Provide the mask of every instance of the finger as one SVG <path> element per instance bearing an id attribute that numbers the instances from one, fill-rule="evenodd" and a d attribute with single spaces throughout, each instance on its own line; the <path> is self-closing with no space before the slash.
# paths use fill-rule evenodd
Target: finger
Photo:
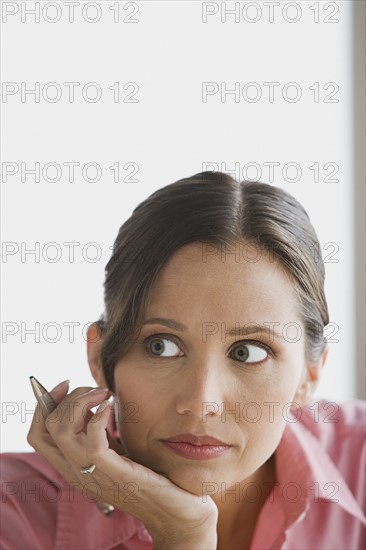
<path id="1" fill-rule="evenodd" d="M 86 434 L 86 425 L 91 420 L 94 415 L 90 409 L 100 404 L 105 398 L 111 394 L 110 390 L 101 388 L 94 388 L 87 392 L 80 392 L 82 388 L 78 388 L 79 391 L 71 392 L 49 416 L 46 421 L 47 428 L 52 434 L 54 438 L 62 437 L 62 441 L 66 441 L 70 438 L 81 433 Z"/>
<path id="2" fill-rule="evenodd" d="M 47 415 L 46 409 L 42 412 L 42 404 L 38 403 L 36 409 L 29 435 L 29 442 L 53 467 L 59 471 L 64 478 L 75 483 L 77 488 L 82 488 L 88 480 L 84 476 L 80 474 L 80 464 L 76 464 L 65 456 L 48 430 L 46 421 Z M 69 381 L 67 380 L 59 384 L 49 392 L 57 406 L 64 400 L 67 394 L 69 386 Z M 92 388 L 78 388 L 71 393 L 77 397 L 80 394 L 85 395 L 85 389 L 89 390 Z M 116 451 L 121 452 L 116 441 L 115 442 Z M 102 479 L 106 477 L 102 475 Z"/>
<path id="3" fill-rule="evenodd" d="M 97 388 L 85 387 L 76 388 L 62 399 L 59 400 L 58 405 L 48 416 L 47 419 L 49 424 L 58 423 L 63 418 L 67 415 L 70 422 L 73 418 L 73 411 L 77 405 L 78 398 L 82 395 L 87 395 L 91 391 L 95 390 Z M 53 396 L 52 392 L 49 393 Z"/>
<path id="4" fill-rule="evenodd" d="M 49 414 L 42 404 L 38 403 L 36 407 L 35 411 L 27 438 L 28 443 L 39 453 L 43 456 L 60 471 L 60 465 L 65 466 L 65 457 L 54 438 L 52 429 L 50 430 L 50 425 L 54 427 L 58 418 L 60 417 L 60 405 L 66 397 L 69 387 L 69 380 L 65 380 L 59 384 L 49 392 L 53 399 L 57 404 L 56 410 Z M 75 389 L 71 394 L 85 393 L 90 387 L 84 387 Z M 51 414 L 53 423 L 48 420 Z"/>
<path id="5" fill-rule="evenodd" d="M 97 460 L 102 467 L 103 455 L 109 450 L 118 457 L 118 456 L 123 454 L 126 452 L 115 439 L 112 449 L 110 446 L 110 439 L 107 429 L 110 413 L 111 415 L 113 406 L 107 399 L 101 403 L 93 418 L 87 425 L 87 431 L 85 443 L 86 454 L 90 463 L 96 464 Z"/>
<path id="6" fill-rule="evenodd" d="M 111 448 L 119 455 L 129 456 L 127 449 L 124 444 L 123 439 L 119 433 L 117 438 L 115 434 L 112 433 L 116 431 L 116 420 L 115 420 L 118 416 L 118 399 L 117 401 L 111 391 L 111 397 L 106 396 L 106 400 L 109 400 L 112 410 L 107 419 L 106 435 L 108 440 L 109 446 Z M 98 420 L 99 416 L 94 417 L 96 418 L 91 419 L 92 423 Z M 98 414 L 98 409 L 97 411 L 95 414 Z"/>
<path id="7" fill-rule="evenodd" d="M 73 468 L 74 474 L 78 475 L 81 466 L 85 466 L 89 463 L 85 445 L 88 422 L 99 421 L 89 409 L 100 404 L 111 391 L 105 389 L 97 388 L 86 393 L 72 392 L 75 397 L 73 400 L 71 394 L 60 404 L 59 409 L 55 414 L 59 411 L 58 417 L 50 415 L 46 422 L 47 427 L 60 451 Z M 124 449 L 119 445 L 117 441 L 112 441 L 111 446 L 117 454 L 126 454 Z M 106 434 L 107 442 L 110 443 Z"/>
<path id="8" fill-rule="evenodd" d="M 34 447 L 33 443 L 37 443 L 38 438 L 42 439 L 47 435 L 48 431 L 46 427 L 46 420 L 49 413 L 45 407 L 41 403 L 37 402 L 34 414 L 32 420 L 29 432 L 28 433 L 27 440 L 30 445 Z M 50 393 L 55 402 L 58 404 L 64 399 L 67 394 L 69 387 L 69 380 L 65 380 L 53 388 Z"/>
<path id="9" fill-rule="evenodd" d="M 87 387 L 78 387 L 73 390 L 68 394 L 66 392 L 61 399 L 58 398 L 60 390 L 57 385 L 56 388 L 55 388 L 49 392 L 57 403 L 58 405 L 62 405 L 62 401 L 68 402 L 69 401 L 73 401 L 74 399 L 80 395 L 85 394 L 92 390 L 97 388 Z M 49 413 L 52 414 L 54 413 Z"/>
<path id="10" fill-rule="evenodd" d="M 34 448 L 36 452 L 43 456 L 56 470 L 58 470 L 65 479 L 74 481 L 70 465 L 52 437 L 52 436 L 45 427 L 45 422 L 41 413 L 38 416 L 40 422 L 34 421 L 32 426 L 28 434 L 27 439 L 28 443 Z M 41 405 L 37 405 L 39 411 Z"/>
<path id="11" fill-rule="evenodd" d="M 68 379 L 63 381 L 58 384 L 49 392 L 57 403 L 58 404 L 65 396 L 68 393 L 69 389 L 70 380 Z"/>

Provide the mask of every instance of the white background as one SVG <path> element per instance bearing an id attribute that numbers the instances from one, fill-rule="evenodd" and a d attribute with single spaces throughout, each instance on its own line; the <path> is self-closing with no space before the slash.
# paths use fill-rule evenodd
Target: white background
<path id="1" fill-rule="evenodd" d="M 351 1 L 325 2 L 279 2 L 272 23 L 267 2 L 239 2 L 239 18 L 228 14 L 225 22 L 222 3 L 180 2 L 105 2 L 79 2 L 71 24 L 69 11 L 63 2 L 40 2 L 40 21 L 24 10 L 35 9 L 35 2 L 2 2 L 3 83 L 15 83 L 20 90 L 3 98 L 3 164 L 12 162 L 19 170 L 2 183 L 3 290 L 2 295 L 2 451 L 32 451 L 26 440 L 35 402 L 28 379 L 33 374 L 49 389 L 68 377 L 72 386 L 95 385 L 87 366 L 85 328 L 102 314 L 104 270 L 119 228 L 138 204 L 159 187 L 209 168 L 233 173 L 239 179 L 257 178 L 288 190 L 305 206 L 318 235 L 326 261 L 326 290 L 332 326 L 336 327 L 322 381 L 316 394 L 335 402 L 356 398 L 353 229 L 352 220 L 353 182 L 352 146 Z M 221 97 L 219 92 L 203 101 L 201 88 L 206 81 L 218 89 L 233 89 L 238 82 L 241 93 L 237 103 L 233 94 Z M 103 171 L 99 181 L 91 182 L 82 176 L 83 165 L 96 162 Z M 49 182 L 56 172 L 50 168 L 43 179 L 42 168 L 52 161 L 63 169 L 59 182 Z M 300 100 L 292 103 L 295 87 L 289 88 L 286 101 L 282 95 L 291 81 L 302 91 Z M 40 162 L 40 183 L 20 168 L 32 168 Z M 254 87 L 242 93 L 248 82 L 255 82 L 263 97 L 253 103 Z M 75 101 L 71 104 L 65 82 L 77 82 Z M 295 170 L 283 170 L 288 163 L 298 163 L 302 177 L 294 183 Z M 40 102 L 31 93 L 22 98 L 21 88 L 34 89 L 39 82 Z M 93 102 L 95 90 L 84 86 L 95 81 L 103 93 L 99 101 Z M 66 162 L 77 162 L 74 182 L 70 182 Z M 52 102 L 56 89 L 46 88 L 49 81 L 57 84 L 62 93 L 59 101 Z M 120 165 L 120 182 L 114 182 L 110 165 Z M 110 86 L 119 82 L 121 99 L 116 103 Z M 324 165 L 334 162 L 339 168 L 332 181 L 325 180 L 333 171 Z M 271 182 L 267 162 L 280 163 Z M 136 103 L 125 101 L 134 83 Z M 275 82 L 274 99 L 270 102 L 268 82 Z M 314 181 L 314 171 L 309 168 L 319 162 L 319 181 Z M 319 84 L 319 101 L 314 101 L 313 83 Z M 334 87 L 334 82 L 339 90 L 332 96 L 337 102 L 326 102 Z M 204 9 L 218 10 L 203 22 Z M 39 322 L 39 339 L 25 330 L 34 329 Z M 76 243 L 73 262 L 70 257 L 70 246 L 63 243 Z M 114 22 L 115 10 L 119 3 L 119 21 Z M 96 173 L 91 167 L 86 176 L 92 179 Z M 136 166 L 136 174 L 128 181 L 132 167 Z M 76 323 L 72 342 L 70 323 Z M 82 88 L 89 94 L 89 101 L 82 97 Z M 234 8 L 235 2 L 226 2 L 226 9 Z M 39 254 L 23 253 L 39 248 Z M 249 163 L 256 163 L 262 172 L 257 171 Z"/>

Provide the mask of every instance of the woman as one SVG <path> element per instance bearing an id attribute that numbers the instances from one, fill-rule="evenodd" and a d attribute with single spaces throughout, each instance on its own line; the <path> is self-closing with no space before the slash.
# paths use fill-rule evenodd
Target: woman
<path id="1" fill-rule="evenodd" d="M 106 267 L 104 316 L 88 328 L 87 357 L 97 388 L 82 387 L 69 391 L 68 380 L 59 384 L 51 393 L 58 406 L 46 419 L 36 410 L 27 439 L 37 453 L 6 453 L 2 455 L 3 487 L 3 531 L 1 548 L 116 549 L 324 549 L 365 548 L 365 460 L 364 433 L 365 403 L 357 400 L 340 405 L 310 398 L 317 386 L 329 350 L 323 331 L 329 320 L 324 288 L 324 264 L 314 252 L 320 246 L 305 209 L 285 190 L 261 182 L 238 182 L 225 173 L 204 172 L 163 187 L 139 204 L 119 231 L 111 258 Z M 104 502 L 115 507 L 111 516 L 105 516 L 95 504 Z M 115 416 L 106 398 L 113 395 Z M 101 405 L 95 414 L 90 410 Z"/>

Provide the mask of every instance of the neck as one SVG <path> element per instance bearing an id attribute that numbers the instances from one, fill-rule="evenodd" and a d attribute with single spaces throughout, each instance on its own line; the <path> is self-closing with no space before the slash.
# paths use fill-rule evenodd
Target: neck
<path id="1" fill-rule="evenodd" d="M 217 550 L 221 549 L 230 550 L 236 548 L 249 548 L 254 532 L 257 520 L 261 510 L 273 487 L 273 483 L 276 481 L 275 464 L 275 455 L 273 454 L 261 467 L 248 478 L 237 483 L 228 489 L 218 497 L 214 499 L 219 511 L 218 523 L 217 525 L 218 543 Z"/>

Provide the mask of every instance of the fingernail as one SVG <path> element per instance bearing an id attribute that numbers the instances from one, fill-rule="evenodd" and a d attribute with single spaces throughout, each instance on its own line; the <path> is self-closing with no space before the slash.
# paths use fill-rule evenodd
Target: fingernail
<path id="1" fill-rule="evenodd" d="M 112 394 L 108 399 L 104 400 L 99 406 L 97 410 L 98 413 L 103 411 L 107 406 L 113 404 L 114 399 Z"/>
<path id="2" fill-rule="evenodd" d="M 112 394 L 107 400 L 110 405 L 113 405 L 114 403 L 114 395 Z"/>
<path id="3" fill-rule="evenodd" d="M 109 404 L 108 400 L 106 400 L 102 402 L 99 406 L 97 410 L 98 413 L 103 411 Z"/>
<path id="4" fill-rule="evenodd" d="M 69 379 L 63 381 L 54 387 L 51 391 L 54 392 L 59 390 L 67 385 L 69 385 L 70 381 Z"/>
<path id="5" fill-rule="evenodd" d="M 109 391 L 108 388 L 102 388 L 99 387 L 95 388 L 91 389 L 93 390 L 89 390 L 88 394 L 93 393 L 93 394 L 98 393 L 106 392 Z"/>

